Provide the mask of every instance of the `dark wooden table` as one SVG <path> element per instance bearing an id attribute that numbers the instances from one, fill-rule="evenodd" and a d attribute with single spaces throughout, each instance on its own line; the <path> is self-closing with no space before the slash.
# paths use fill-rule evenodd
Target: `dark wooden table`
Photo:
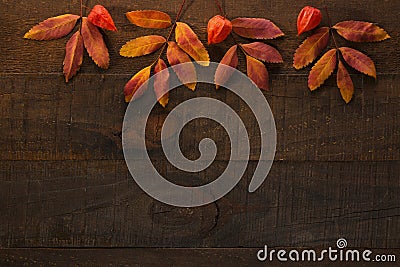
<path id="1" fill-rule="evenodd" d="M 349 247 L 377 249 L 396 254 L 400 262 L 400 48 L 399 43 L 400 1 L 345 0 L 331 1 L 224 1 L 224 8 L 230 17 L 264 17 L 273 20 L 287 35 L 283 38 L 270 42 L 282 52 L 285 62 L 279 66 L 270 66 L 272 90 L 264 93 L 272 108 L 278 131 L 277 155 L 268 179 L 259 190 L 251 194 L 246 189 L 257 162 L 257 137 L 252 144 L 252 157 L 244 177 L 234 190 L 216 203 L 198 208 L 175 208 L 160 203 L 147 196 L 132 179 L 125 164 L 121 144 L 121 128 L 126 107 L 121 90 L 131 75 L 152 62 L 154 55 L 134 60 L 118 56 L 119 48 L 128 40 L 142 35 L 155 33 L 166 34 L 165 30 L 147 30 L 131 25 L 123 14 L 128 11 L 142 9 L 159 9 L 175 15 L 180 1 L 99 1 L 109 8 L 119 29 L 117 33 L 107 32 L 107 43 L 110 49 L 111 65 L 108 71 L 98 70 L 86 54 L 80 74 L 68 84 L 64 83 L 62 73 L 65 39 L 47 42 L 28 41 L 22 38 L 25 32 L 45 18 L 69 12 L 79 12 L 79 1 L 13 1 L 3 0 L 0 4 L 0 243 L 0 266 L 103 266 L 257 266 L 256 251 L 266 245 L 270 247 L 323 248 L 334 246 L 339 237 L 347 238 Z M 312 93 L 307 89 L 307 70 L 295 71 L 292 67 L 292 55 L 302 39 L 297 37 L 295 28 L 297 13 L 305 5 L 328 6 L 333 22 L 352 19 L 377 22 L 389 32 L 392 38 L 382 43 L 350 45 L 368 53 L 377 65 L 378 81 L 352 72 L 356 88 L 354 100 L 348 105 L 343 104 L 333 77 L 318 92 Z M 189 184 L 213 180 L 226 166 L 229 155 L 225 133 L 212 121 L 200 120 L 189 124 L 182 134 L 182 151 L 190 158 L 198 157 L 197 144 L 203 137 L 216 136 L 220 152 L 210 170 L 189 176 L 169 166 L 159 150 L 154 149 L 151 156 L 155 164 L 169 179 Z M 198 96 L 210 96 L 227 102 L 248 120 L 245 126 L 254 127 L 247 109 L 231 95 L 223 90 L 217 92 L 208 86 L 200 86 L 194 94 L 183 87 L 173 91 L 168 109 L 155 108 L 152 117 L 156 122 L 183 100 Z M 190 24 L 205 42 L 207 20 L 218 11 L 213 1 L 191 0 L 186 7 L 182 19 Z M 212 59 L 219 61 L 230 43 L 208 47 Z M 241 56 L 240 61 L 242 71 L 245 61 Z"/>

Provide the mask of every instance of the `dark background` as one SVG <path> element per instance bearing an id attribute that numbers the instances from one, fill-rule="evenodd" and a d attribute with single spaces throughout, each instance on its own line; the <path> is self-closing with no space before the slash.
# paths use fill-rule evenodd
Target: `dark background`
<path id="1" fill-rule="evenodd" d="M 333 1 L 248 1 L 242 0 L 222 1 L 229 18 L 242 16 L 270 18 L 286 33 L 285 37 L 269 42 L 281 50 L 285 63 L 277 66 L 268 65 L 271 75 L 271 91 L 264 93 L 273 110 L 278 132 L 276 160 L 266 181 L 257 192 L 249 194 L 246 190 L 257 162 L 257 131 L 247 108 L 230 94 L 202 85 L 193 93 L 184 88 L 174 89 L 168 109 L 155 108 L 149 126 L 149 142 L 153 144 L 152 158 L 159 171 L 171 180 L 189 184 L 203 183 L 213 179 L 224 169 L 229 158 L 229 143 L 224 132 L 210 121 L 200 120 L 188 125 L 182 135 L 182 149 L 189 158 L 196 158 L 198 141 L 205 137 L 216 138 L 220 152 L 210 171 L 188 176 L 169 166 L 160 151 L 155 130 L 164 116 L 175 106 L 186 99 L 198 96 L 211 96 L 229 103 L 246 121 L 252 140 L 252 156 L 245 176 L 237 187 L 223 199 L 204 207 L 187 209 L 166 206 L 147 196 L 131 178 L 124 161 L 121 144 L 121 129 L 126 106 L 123 96 L 123 87 L 132 75 L 153 61 L 154 55 L 136 59 L 126 59 L 118 55 L 119 48 L 130 39 L 149 34 L 167 34 L 167 30 L 141 29 L 129 23 L 123 13 L 140 9 L 160 9 L 175 17 L 181 1 L 98 1 L 111 11 L 119 31 L 106 33 L 111 59 L 110 70 L 99 70 L 86 54 L 81 71 L 68 85 L 63 81 L 62 68 L 66 38 L 47 42 L 23 40 L 24 33 L 44 19 L 65 13 L 79 13 L 79 1 L 12 1 L 2 0 L 0 6 L 0 266 L 42 265 L 193 266 L 254 266 L 257 262 L 255 252 L 266 244 L 270 247 L 302 247 L 325 248 L 335 245 L 337 238 L 346 237 L 349 247 L 382 249 L 383 253 L 396 252 L 399 259 L 400 237 L 400 116 L 399 33 L 400 1 Z M 381 43 L 367 44 L 347 44 L 368 54 L 376 63 L 378 80 L 352 72 L 356 89 L 353 101 L 345 106 L 332 78 L 317 92 L 311 93 L 307 88 L 307 69 L 298 72 L 291 67 L 293 53 L 304 37 L 297 37 L 295 24 L 298 12 L 304 5 L 327 6 L 334 23 L 350 19 L 376 22 L 388 31 L 392 38 Z M 219 12 L 213 1 L 191 0 L 185 7 L 182 20 L 190 24 L 205 43 L 207 20 Z M 213 60 L 217 62 L 232 43 L 229 39 L 225 44 L 207 47 Z M 240 69 L 244 71 L 244 58 L 240 57 Z M 98 2 L 88 1 L 87 5 L 92 6 Z"/>

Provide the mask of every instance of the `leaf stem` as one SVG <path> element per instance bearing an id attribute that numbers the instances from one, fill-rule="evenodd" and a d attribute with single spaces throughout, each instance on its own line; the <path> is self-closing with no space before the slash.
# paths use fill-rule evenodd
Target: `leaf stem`
<path id="1" fill-rule="evenodd" d="M 215 0 L 215 3 L 219 9 L 220 13 L 220 15 L 222 15 L 225 19 L 226 15 L 225 12 L 223 10 L 221 3 L 220 4 L 219 0 Z"/>
<path id="2" fill-rule="evenodd" d="M 168 44 L 168 42 L 172 36 L 173 32 L 175 29 L 177 25 L 178 20 L 179 21 L 183 11 L 184 6 L 186 2 L 186 0 L 183 0 L 180 6 L 179 10 L 175 19 L 174 23 L 171 28 L 166 39 L 166 41 L 162 47 L 159 54 L 155 60 L 151 65 L 152 66 L 154 66 L 158 62 L 166 48 Z"/>
<path id="3" fill-rule="evenodd" d="M 80 15 L 82 19 L 83 16 L 83 0 L 81 0 L 80 3 Z"/>
<path id="4" fill-rule="evenodd" d="M 329 26 L 329 30 L 334 42 L 334 44 L 337 50 L 338 48 L 339 50 L 338 44 L 337 42 L 332 28 L 332 24 L 330 16 L 328 10 L 327 6 L 324 7 L 327 17 Z"/>

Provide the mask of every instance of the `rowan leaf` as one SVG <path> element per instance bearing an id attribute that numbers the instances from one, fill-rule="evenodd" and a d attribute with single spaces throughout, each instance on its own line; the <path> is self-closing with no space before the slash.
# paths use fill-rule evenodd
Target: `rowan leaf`
<path id="1" fill-rule="evenodd" d="M 27 39 L 40 40 L 49 40 L 58 39 L 67 35 L 72 31 L 75 26 L 77 21 L 81 16 L 70 14 L 61 15 L 56 17 L 49 18 L 40 23 L 29 30 L 23 37 Z"/>
<path id="2" fill-rule="evenodd" d="M 251 56 L 255 58 L 263 61 L 269 63 L 283 63 L 283 60 L 281 55 L 278 50 L 273 47 L 261 42 L 252 42 L 254 43 L 245 44 L 241 45 L 245 52 Z"/>
<path id="3" fill-rule="evenodd" d="M 146 55 L 153 53 L 159 49 L 166 43 L 166 39 L 164 37 L 156 35 L 151 35 L 149 36 L 145 36 L 134 39 L 126 43 L 120 50 L 120 55 L 126 57 L 136 57 Z"/>
<path id="4" fill-rule="evenodd" d="M 246 38 L 257 39 L 273 39 L 279 37 L 284 36 L 284 33 L 274 23 L 269 20 L 260 18 L 237 18 L 232 21 L 233 31 L 237 34 L 241 36 Z"/>
<path id="5" fill-rule="evenodd" d="M 108 49 L 104 41 L 103 37 L 98 28 L 94 25 L 84 16 L 82 19 L 82 27 L 81 32 L 83 39 L 85 47 L 89 55 L 98 66 L 106 70 L 109 66 L 109 54 Z"/>
<path id="6" fill-rule="evenodd" d="M 163 59 L 159 59 L 156 65 L 155 64 L 154 74 L 155 72 L 154 81 L 154 89 L 158 102 L 165 108 L 169 101 L 169 79 L 170 75 L 167 69 L 167 66 Z"/>
<path id="7" fill-rule="evenodd" d="M 297 70 L 301 69 L 305 67 L 314 61 L 318 56 L 326 47 L 328 43 L 329 39 L 329 27 L 324 27 L 319 29 L 311 36 L 306 39 L 299 47 L 295 52 L 293 65 Z"/>
<path id="8" fill-rule="evenodd" d="M 376 80 L 376 70 L 375 65 L 371 58 L 359 51 L 348 47 L 343 47 L 339 48 L 344 59 L 348 65 L 349 65 L 353 68 L 362 73 L 375 78 Z"/>
<path id="9" fill-rule="evenodd" d="M 391 38 L 390 37 L 385 30 L 379 27 L 374 24 L 369 22 L 357 21 L 344 21 L 336 24 L 333 28 L 337 30 L 338 34 L 339 34 L 346 39 L 350 41 L 357 42 L 375 42 L 382 41 L 386 39 Z"/>
<path id="10" fill-rule="evenodd" d="M 353 96 L 354 92 L 354 86 L 351 78 L 346 68 L 340 59 L 338 65 L 337 79 L 337 83 L 339 90 L 340 88 L 341 95 L 343 99 L 346 103 L 350 102 Z"/>
<path id="11" fill-rule="evenodd" d="M 196 83 L 193 83 L 197 78 L 196 70 L 194 65 L 187 54 L 181 49 L 179 47 L 175 42 L 171 41 L 168 44 L 167 53 L 167 57 L 169 62 L 180 81 L 187 87 L 193 91 L 196 89 Z M 188 63 L 183 66 L 178 64 L 182 63 Z"/>
<path id="12" fill-rule="evenodd" d="M 140 71 L 132 77 L 130 81 L 126 84 L 124 89 L 125 101 L 128 103 L 141 97 L 148 88 L 148 83 L 146 82 L 150 79 L 151 66 L 148 66 Z"/>
<path id="13" fill-rule="evenodd" d="M 331 75 L 336 67 L 337 59 L 336 49 L 331 49 L 322 56 L 317 62 L 312 69 L 309 75 L 308 82 L 309 89 L 312 91 L 315 90 L 321 86 Z"/>
<path id="14" fill-rule="evenodd" d="M 269 90 L 269 76 L 268 71 L 265 65 L 260 61 L 250 56 L 246 55 L 247 69 L 247 74 L 248 76 L 260 89 L 265 90 Z"/>
<path id="15" fill-rule="evenodd" d="M 203 66 L 209 66 L 210 58 L 208 53 L 204 46 L 198 37 L 190 27 L 187 23 L 177 22 L 176 25 L 175 34 L 176 42 L 183 51 L 184 51 L 191 57 L 199 64 Z"/>
<path id="16" fill-rule="evenodd" d="M 104 6 L 100 5 L 95 5 L 88 16 L 88 20 L 93 24 L 99 27 L 104 29 L 113 31 L 117 31 L 117 29 L 111 16 L 107 9 Z"/>
<path id="17" fill-rule="evenodd" d="M 222 66 L 223 65 L 229 66 L 233 68 L 237 68 L 238 64 L 237 45 L 234 45 L 228 50 L 222 59 L 216 70 L 214 79 L 215 81 L 216 87 L 218 90 L 220 86 L 225 84 L 233 74 L 233 70 Z"/>
<path id="18" fill-rule="evenodd" d="M 158 28 L 158 29 L 171 27 L 170 26 L 172 25 L 170 16 L 167 14 L 163 12 L 155 10 L 141 10 L 137 11 L 132 11 L 127 13 L 126 15 L 129 21 L 134 24 L 140 27 L 145 28 Z"/>
<path id="19" fill-rule="evenodd" d="M 83 59 L 84 46 L 82 37 L 80 31 L 77 31 L 69 40 L 66 45 L 66 55 L 63 63 L 64 67 L 63 68 L 63 72 L 67 83 L 77 72 L 78 72 L 82 63 Z"/>

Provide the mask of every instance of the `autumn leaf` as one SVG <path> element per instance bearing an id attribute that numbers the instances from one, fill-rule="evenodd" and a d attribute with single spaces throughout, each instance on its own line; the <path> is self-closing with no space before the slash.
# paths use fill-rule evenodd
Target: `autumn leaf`
<path id="1" fill-rule="evenodd" d="M 266 66 L 260 61 L 250 56 L 246 55 L 247 69 L 247 74 L 250 79 L 261 89 L 265 90 L 269 90 L 269 75 Z"/>
<path id="2" fill-rule="evenodd" d="M 167 56 L 168 60 L 174 71 L 181 82 L 190 89 L 194 91 L 196 87 L 196 83 L 192 82 L 197 80 L 197 75 L 196 70 L 194 65 L 187 54 L 182 50 L 179 47 L 175 42 L 171 41 L 169 43 L 168 41 Z M 188 63 L 183 66 L 176 66 L 182 63 Z"/>
<path id="3" fill-rule="evenodd" d="M 261 42 L 252 42 L 254 43 L 245 44 L 241 45 L 241 46 L 247 54 L 255 58 L 263 61 L 269 63 L 283 63 L 283 60 L 281 55 L 278 50 L 273 47 L 268 45 Z"/>
<path id="4" fill-rule="evenodd" d="M 164 37 L 156 35 L 151 35 L 149 36 L 145 36 L 137 38 L 128 42 L 123 46 L 122 47 L 120 51 L 120 55 L 126 57 L 136 57 L 150 54 L 156 51 L 160 48 L 166 43 L 166 39 Z"/>
<path id="5" fill-rule="evenodd" d="M 111 16 L 107 9 L 104 6 L 100 5 L 95 5 L 91 11 L 88 17 L 88 20 L 93 24 L 99 27 L 104 29 L 113 31 L 117 31 L 117 29 Z"/>
<path id="6" fill-rule="evenodd" d="M 165 108 L 169 101 L 169 79 L 170 75 L 167 69 L 167 66 L 163 59 L 159 59 L 156 65 L 155 64 L 154 74 L 155 72 L 154 81 L 154 89 L 158 102 Z"/>
<path id="7" fill-rule="evenodd" d="M 354 92 L 354 86 L 351 78 L 348 72 L 343 63 L 339 59 L 337 76 L 337 82 L 338 88 L 339 88 L 343 99 L 346 103 L 350 102 L 353 96 Z"/>
<path id="8" fill-rule="evenodd" d="M 233 31 L 237 34 L 241 36 L 246 38 L 259 39 L 273 39 L 279 37 L 284 36 L 284 33 L 272 22 L 266 19 L 258 18 L 237 18 L 232 21 Z"/>
<path id="9" fill-rule="evenodd" d="M 331 49 L 320 58 L 320 59 L 315 65 L 312 69 L 309 75 L 308 82 L 309 89 L 312 91 L 315 90 L 321 86 L 331 75 L 336 67 L 337 60 L 336 49 Z"/>
<path id="10" fill-rule="evenodd" d="M 293 65 L 296 69 L 300 69 L 305 67 L 314 61 L 327 45 L 329 40 L 329 27 L 324 27 L 319 29 L 311 36 L 306 39 L 299 47 L 296 51 L 294 57 L 294 61 Z"/>
<path id="11" fill-rule="evenodd" d="M 202 66 L 209 66 L 210 57 L 207 51 L 202 43 L 192 29 L 186 23 L 178 22 L 176 24 L 175 34 L 176 42 L 182 50 L 186 52 L 186 53 Z"/>
<path id="12" fill-rule="evenodd" d="M 125 100 L 128 104 L 131 101 L 135 100 L 142 96 L 147 89 L 148 87 L 148 83 L 146 82 L 150 79 L 151 66 L 148 66 L 140 71 L 135 75 L 132 77 L 130 81 L 126 84 L 124 90 Z"/>
<path id="13" fill-rule="evenodd" d="M 107 69 L 109 65 L 109 60 L 110 62 L 109 56 L 108 49 L 104 41 L 103 37 L 98 28 L 94 25 L 84 16 L 82 19 L 82 27 L 81 31 L 85 47 L 88 53 L 95 63 L 100 67 L 104 69 Z"/>
<path id="14" fill-rule="evenodd" d="M 369 22 L 355 21 L 344 21 L 336 24 L 333 28 L 337 30 L 338 34 L 339 34 L 346 39 L 350 41 L 357 42 L 373 42 L 382 41 L 386 39 L 391 38 L 390 37 L 385 30 L 379 27 L 374 24 Z"/>
<path id="15" fill-rule="evenodd" d="M 351 48 L 347 47 L 342 47 L 340 48 L 339 49 L 344 59 L 348 65 L 362 73 L 375 78 L 376 80 L 376 69 L 373 61 L 366 55 L 361 52 Z"/>
<path id="16" fill-rule="evenodd" d="M 309 6 L 305 6 L 300 12 L 298 16 L 297 23 L 298 35 L 300 35 L 305 32 L 309 31 L 317 27 L 320 23 L 322 19 L 322 15 L 320 10 L 316 8 Z"/>
<path id="17" fill-rule="evenodd" d="M 145 28 L 167 28 L 171 26 L 172 25 L 170 16 L 167 14 L 163 12 L 154 10 L 140 10 L 138 11 L 132 11 L 127 13 L 126 15 L 129 21 L 134 24 L 140 27 Z"/>
<path id="18" fill-rule="evenodd" d="M 220 86 L 226 83 L 232 75 L 233 74 L 233 70 L 225 67 L 223 65 L 229 66 L 233 68 L 237 68 L 238 64 L 237 45 L 234 45 L 228 50 L 222 59 L 216 70 L 215 77 L 215 81 L 216 87 L 218 90 Z"/>
<path id="19" fill-rule="evenodd" d="M 65 36 L 69 34 L 74 28 L 77 21 L 80 17 L 76 15 L 70 14 L 66 14 L 60 16 L 49 18 L 35 26 L 28 32 L 23 37 L 27 39 L 40 40 L 51 40 L 60 38 Z"/>
<path id="20" fill-rule="evenodd" d="M 76 74 L 79 70 L 83 60 L 83 55 L 84 49 L 83 40 L 80 32 L 78 30 L 70 39 L 67 43 L 66 48 L 66 55 L 63 64 L 64 65 L 63 72 L 67 83 L 73 76 L 77 75 Z"/>

